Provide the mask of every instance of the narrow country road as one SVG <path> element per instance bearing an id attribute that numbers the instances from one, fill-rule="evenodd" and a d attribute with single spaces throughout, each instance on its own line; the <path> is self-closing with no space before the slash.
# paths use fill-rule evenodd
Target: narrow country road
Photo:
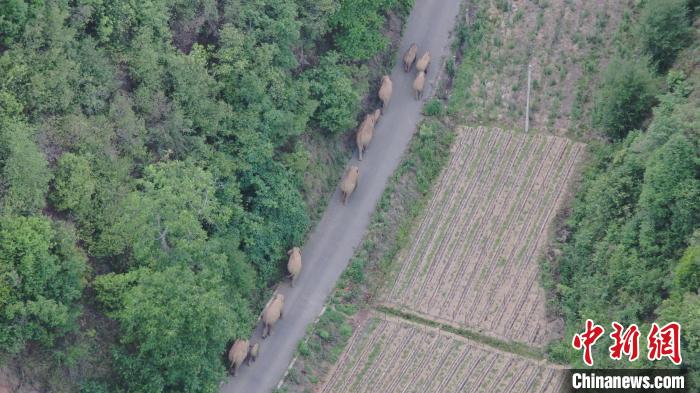
<path id="1" fill-rule="evenodd" d="M 355 154 L 351 164 L 360 166 L 359 183 L 347 206 L 342 206 L 338 189 L 334 194 L 322 218 L 312 233 L 306 244 L 302 245 L 303 269 L 293 289 L 286 282 L 280 286 L 280 290 L 285 296 L 284 318 L 276 324 L 273 335 L 261 341 L 261 325 L 256 328 L 252 340 L 261 342 L 260 354 L 256 362 L 249 367 L 244 365 L 235 378 L 231 378 L 219 389 L 223 393 L 255 393 L 270 392 L 278 385 L 295 353 L 299 342 L 304 337 L 308 325 L 315 320 L 366 231 L 370 218 L 389 178 L 397 167 L 421 118 L 422 101 L 415 100 L 412 94 L 412 83 L 416 72 L 404 73 L 401 60 L 404 51 L 414 42 L 418 45 L 418 56 L 429 49 L 433 60 L 430 67 L 423 100 L 432 94 L 444 57 L 449 54 L 450 32 L 455 24 L 461 0 L 417 0 L 407 22 L 395 64 L 392 70 L 393 92 L 390 105 L 378 122 L 373 139 L 362 162 L 358 164 Z"/>

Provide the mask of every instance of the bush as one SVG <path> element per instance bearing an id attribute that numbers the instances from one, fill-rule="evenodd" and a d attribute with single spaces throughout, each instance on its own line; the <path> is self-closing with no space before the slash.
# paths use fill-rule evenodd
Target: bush
<path id="1" fill-rule="evenodd" d="M 75 238 L 69 229 L 61 227 L 52 227 L 50 221 L 43 217 L 5 217 L 0 218 L 0 351 L 19 353 L 27 341 L 37 341 L 46 346 L 51 346 L 54 340 L 75 328 L 75 319 L 78 313 L 75 303 L 82 293 L 83 285 L 83 276 L 86 270 L 86 259 L 75 247 Z"/>
<path id="2" fill-rule="evenodd" d="M 690 25 L 688 15 L 688 5 L 686 0 L 649 0 L 642 9 L 640 17 L 639 28 L 640 40 L 646 52 L 650 55 L 658 70 L 662 72 L 672 65 L 678 52 L 688 43 L 690 36 Z"/>
<path id="3" fill-rule="evenodd" d="M 65 153 L 58 161 L 55 174 L 54 187 L 54 191 L 51 195 L 51 199 L 55 207 L 59 210 L 64 210 L 85 211 L 89 208 L 89 204 L 91 197 L 95 190 L 96 182 L 92 174 L 89 162 L 84 157 L 75 155 L 71 153 Z"/>
<path id="4" fill-rule="evenodd" d="M 12 97 L 6 95 L 0 98 L 0 213 L 20 214 L 33 213 L 45 207 L 45 197 L 51 176 L 46 159 L 33 140 L 32 131 L 25 123 L 17 118 L 18 114 L 14 112 L 18 109 L 17 104 Z"/>
<path id="5" fill-rule="evenodd" d="M 318 332 L 319 337 L 326 341 L 328 341 L 330 338 L 330 334 L 327 330 L 319 329 Z"/>
<path id="6" fill-rule="evenodd" d="M 310 354 L 311 353 L 308 345 L 306 341 L 302 341 L 299 343 L 298 350 L 299 352 L 302 357 L 308 357 Z"/>
<path id="7" fill-rule="evenodd" d="M 313 117 L 321 127 L 333 134 L 345 132 L 356 125 L 356 118 L 360 108 L 360 93 L 355 87 L 351 75 L 350 68 L 339 63 L 339 54 L 335 52 L 330 52 L 323 56 L 318 67 L 308 74 L 312 97 L 317 100 L 319 104 Z"/>
<path id="8" fill-rule="evenodd" d="M 351 282 L 356 284 L 360 284 L 364 282 L 364 274 L 365 260 L 361 258 L 354 258 L 349 266 L 344 273 L 351 281 Z"/>
<path id="9" fill-rule="evenodd" d="M 396 4 L 396 0 L 341 0 L 339 10 L 331 17 L 330 24 L 335 30 L 334 39 L 337 47 L 344 59 L 360 61 L 369 59 L 387 47 L 388 39 L 380 33 L 385 21 L 383 11 Z"/>
<path id="10" fill-rule="evenodd" d="M 434 98 L 429 101 L 426 104 L 423 109 L 423 113 L 427 116 L 441 116 L 444 112 L 444 108 L 440 100 Z"/>
<path id="11" fill-rule="evenodd" d="M 165 392 L 169 391 L 206 392 L 214 391 L 226 373 L 220 355 L 225 351 L 227 342 L 233 338 L 247 335 L 247 326 L 242 326 L 241 322 L 251 318 L 234 307 L 238 300 L 225 298 L 222 283 L 218 280 L 205 278 L 206 274 L 195 274 L 189 268 L 174 267 L 161 272 L 142 272 L 138 283 L 123 294 L 123 307 L 111 314 L 120 324 L 121 335 L 120 340 L 121 346 L 115 354 L 118 370 L 129 392 Z"/>
<path id="12" fill-rule="evenodd" d="M 650 111 L 655 101 L 654 95 L 657 89 L 653 74 L 645 62 L 637 59 L 622 59 L 618 58 L 612 60 L 605 71 L 600 89 L 595 101 L 593 117 L 594 124 L 602 129 L 606 135 L 615 140 L 623 139 L 628 132 L 641 126 L 643 121 Z"/>
<path id="13" fill-rule="evenodd" d="M 683 256 L 678 262 L 674 271 L 674 286 L 679 290 L 690 292 L 697 292 L 700 288 L 700 230 L 697 230 L 693 237 L 695 239 L 693 244 L 687 248 Z"/>

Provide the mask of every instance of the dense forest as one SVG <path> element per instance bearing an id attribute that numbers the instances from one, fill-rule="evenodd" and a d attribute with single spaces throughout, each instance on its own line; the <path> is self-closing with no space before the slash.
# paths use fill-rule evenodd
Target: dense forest
<path id="1" fill-rule="evenodd" d="M 309 146 L 315 138 L 338 138 L 355 126 L 369 82 L 366 63 L 390 47 L 384 32 L 387 14 L 405 15 L 411 0 L 253 0 L 144 1 L 62 0 L 1 0 L 0 9 L 0 364 L 12 364 L 30 379 L 53 391 L 214 392 L 226 374 L 223 353 L 234 338 L 248 336 L 271 284 L 281 277 L 285 251 L 305 238 L 315 206 L 306 205 L 304 179 L 309 170 Z"/>
<path id="2" fill-rule="evenodd" d="M 638 9 L 625 14 L 617 39 L 618 53 L 602 72 L 602 79 L 595 99 L 591 125 L 605 134 L 609 142 L 593 144 L 591 162 L 585 170 L 568 219 L 560 231 L 560 255 L 554 269 L 556 275 L 553 285 L 567 328 L 565 340 L 554 345 L 550 352 L 556 358 L 577 365 L 582 365 L 581 354 L 571 349 L 571 336 L 583 330 L 585 320 L 589 318 L 611 331 L 610 323 L 615 320 L 624 325 L 639 324 L 642 333 L 640 350 L 646 354 L 646 335 L 652 322 L 663 323 L 678 321 L 682 327 L 683 367 L 689 368 L 694 386 L 700 386 L 700 198 L 700 76 L 697 63 L 700 52 L 697 23 L 692 24 L 699 4 L 682 0 L 648 0 Z M 668 361 L 652 364 L 643 358 L 633 363 L 611 361 L 607 353 L 610 341 L 607 336 L 596 345 L 594 357 L 597 367 L 673 367 Z"/>

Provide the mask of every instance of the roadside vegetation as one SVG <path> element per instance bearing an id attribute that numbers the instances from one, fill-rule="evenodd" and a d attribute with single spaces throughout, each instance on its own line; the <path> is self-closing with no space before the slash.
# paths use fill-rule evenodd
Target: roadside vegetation
<path id="1" fill-rule="evenodd" d="M 628 10 L 625 24 L 621 25 L 617 53 L 605 70 L 595 98 L 592 124 L 603 132 L 609 141 L 591 146 L 592 159 L 585 171 L 568 217 L 558 230 L 557 244 L 553 246 L 560 256 L 545 263 L 555 276 L 545 280 L 566 323 L 566 338 L 581 331 L 587 317 L 609 329 L 612 320 L 627 326 L 635 322 L 645 335 L 653 321 L 662 324 L 673 321 L 682 323 L 683 367 L 688 368 L 694 386 L 700 386 L 700 303 L 698 296 L 700 271 L 700 203 L 700 117 L 700 76 L 697 65 L 700 48 L 698 41 L 697 2 L 648 0 L 638 8 Z M 650 363 L 645 359 L 632 363 L 611 361 L 607 355 L 609 340 L 607 336 L 595 346 L 594 361 L 600 367 L 673 367 L 669 361 Z M 556 360 L 577 365 L 581 364 L 580 354 L 573 351 L 566 340 L 552 345 L 549 352 Z"/>
<path id="2" fill-rule="evenodd" d="M 223 354 L 234 337 L 247 337 L 273 283 L 282 276 L 286 250 L 302 243 L 349 153 L 344 138 L 356 125 L 369 88 L 383 72 L 383 59 L 391 53 L 391 40 L 383 35 L 391 19 L 395 28 L 411 6 L 411 0 L 273 1 L 122 2 L 66 1 L 27 2 L 20 0 L 0 4 L 0 176 L 0 367 L 19 377 L 19 391 L 102 392 L 215 391 L 227 372 Z"/>
<path id="3" fill-rule="evenodd" d="M 306 338 L 300 342 L 295 361 L 276 393 L 313 391 L 313 387 L 320 382 L 338 360 L 353 332 L 364 318 L 365 310 L 377 297 L 382 286 L 386 285 L 395 266 L 394 257 L 408 241 L 412 224 L 423 210 L 424 205 L 429 199 L 431 187 L 449 158 L 454 132 L 445 113 L 445 102 L 441 99 L 431 99 L 428 104 L 429 116 L 419 126 L 399 167 L 391 177 L 372 217 L 370 225 L 360 247 L 337 283 L 324 312 L 317 323 L 310 327 Z M 461 32 L 453 44 L 453 49 L 460 51 L 466 47 L 467 25 L 458 25 Z M 453 75 L 448 69 L 447 76 L 436 95 L 444 98 Z M 470 48 L 477 50 L 475 35 Z"/>

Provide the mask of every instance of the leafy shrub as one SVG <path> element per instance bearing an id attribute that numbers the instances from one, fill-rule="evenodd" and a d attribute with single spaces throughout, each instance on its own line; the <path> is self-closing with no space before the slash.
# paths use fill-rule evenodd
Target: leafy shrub
<path id="1" fill-rule="evenodd" d="M 75 328 L 75 319 L 78 313 L 74 303 L 81 296 L 86 265 L 85 257 L 75 248 L 75 237 L 69 229 L 61 226 L 52 227 L 48 219 L 40 216 L 30 217 L 17 217 L 5 216 L 0 219 L 0 350 L 12 353 L 20 352 L 27 341 L 33 340 L 50 347 L 54 340 Z"/>
<path id="2" fill-rule="evenodd" d="M 594 124 L 598 126 L 611 138 L 615 140 L 621 139 L 630 131 L 640 126 L 650 111 L 655 101 L 656 85 L 653 74 L 645 62 L 637 59 L 624 59 L 619 58 L 611 60 L 603 76 L 602 85 L 597 95 L 594 106 Z"/>
<path id="3" fill-rule="evenodd" d="M 317 333 L 318 333 L 319 337 L 327 341 L 330 339 L 330 334 L 327 330 L 321 329 L 319 329 Z"/>
<path id="4" fill-rule="evenodd" d="M 352 326 L 346 323 L 344 323 L 340 326 L 339 330 L 340 336 L 345 340 L 349 339 L 352 334 L 353 331 Z"/>
<path id="5" fill-rule="evenodd" d="M 382 32 L 385 20 L 384 13 L 392 7 L 397 7 L 404 12 L 410 9 L 411 0 L 341 0 L 339 9 L 330 19 L 329 24 L 336 30 L 333 35 L 336 46 L 344 59 L 356 61 L 367 60 L 386 48 L 389 42 Z"/>
<path id="6" fill-rule="evenodd" d="M 33 141 L 32 130 L 22 119 L 21 115 L 22 107 L 11 94 L 0 91 L 0 212 L 25 214 L 37 212 L 45 206 L 45 197 L 51 176 L 46 159 Z"/>
<path id="7" fill-rule="evenodd" d="M 302 340 L 299 343 L 298 349 L 301 356 L 306 357 L 308 357 L 310 353 L 310 350 L 308 345 L 307 342 Z"/>
<path id="8" fill-rule="evenodd" d="M 694 236 L 694 243 L 689 246 L 677 264 L 674 271 L 674 283 L 675 287 L 681 290 L 692 292 L 697 292 L 700 288 L 700 230 L 697 230 Z"/>
<path id="9" fill-rule="evenodd" d="M 65 153 L 58 161 L 55 173 L 54 186 L 54 191 L 50 197 L 55 207 L 59 210 L 87 210 L 90 199 L 95 190 L 96 182 L 92 174 L 88 160 L 81 156 L 75 155 L 71 153 Z"/>
<path id="10" fill-rule="evenodd" d="M 677 53 L 687 44 L 691 32 L 688 14 L 688 7 L 687 0 L 647 0 L 641 12 L 639 24 L 639 30 L 640 40 L 644 48 L 660 71 L 666 70 L 674 61 Z"/>
<path id="11" fill-rule="evenodd" d="M 119 323 L 121 332 L 120 347 L 115 354 L 115 362 L 123 382 L 130 392 L 162 392 L 167 391 L 212 392 L 226 372 L 219 356 L 225 351 L 227 342 L 233 338 L 247 334 L 247 326 L 242 326 L 240 322 L 252 319 L 240 308 L 234 307 L 240 300 L 225 298 L 222 284 L 219 280 L 206 278 L 207 274 L 195 274 L 189 268 L 173 267 L 160 272 L 142 272 L 137 284 L 125 291 L 123 295 L 123 307 L 111 314 Z"/>
<path id="12" fill-rule="evenodd" d="M 313 117 L 321 127 L 333 134 L 345 132 L 356 125 L 356 118 L 360 108 L 360 95 L 353 82 L 350 67 L 340 64 L 339 54 L 335 52 L 329 52 L 323 56 L 318 67 L 307 74 L 311 83 L 310 89 L 312 96 L 319 104 Z"/>
<path id="13" fill-rule="evenodd" d="M 660 96 L 652 120 L 645 132 L 634 131 L 617 144 L 603 146 L 584 175 L 580 189 L 567 222 L 568 240 L 562 247 L 562 255 L 559 261 L 557 290 L 567 325 L 567 337 L 580 328 L 583 320 L 590 318 L 603 325 L 613 320 L 626 324 L 656 320 L 660 322 L 675 320 L 683 325 L 683 352 L 694 355 L 684 358 L 684 364 L 698 377 L 700 358 L 696 356 L 700 336 L 697 293 L 698 277 L 697 229 L 700 206 L 696 201 L 700 199 L 700 162 L 696 143 L 697 117 L 697 98 L 683 95 L 681 88 Z M 571 349 L 569 340 L 550 347 L 550 355 L 558 360 L 580 362 L 580 354 L 570 358 Z"/>
<path id="14" fill-rule="evenodd" d="M 423 109 L 423 113 L 427 116 L 441 116 L 444 112 L 444 108 L 440 100 L 434 98 L 427 102 Z"/>
<path id="15" fill-rule="evenodd" d="M 354 258 L 351 262 L 350 266 L 345 270 L 344 275 L 348 277 L 353 283 L 358 284 L 364 282 L 364 274 L 365 260 L 361 258 Z"/>

